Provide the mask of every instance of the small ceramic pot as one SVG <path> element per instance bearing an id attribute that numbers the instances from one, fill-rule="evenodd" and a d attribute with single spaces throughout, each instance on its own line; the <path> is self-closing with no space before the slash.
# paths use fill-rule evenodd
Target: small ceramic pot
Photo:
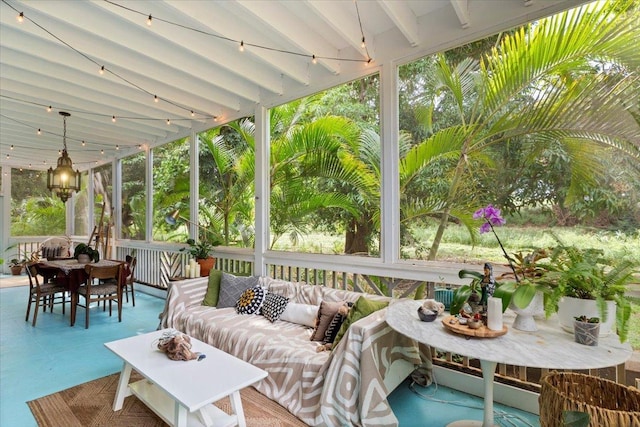
<path id="1" fill-rule="evenodd" d="M 91 260 L 90 256 L 87 254 L 79 254 L 77 259 L 79 263 L 83 263 L 85 264 L 90 262 Z"/>
<path id="2" fill-rule="evenodd" d="M 480 328 L 483 324 L 484 323 L 480 320 L 476 319 L 469 319 L 467 322 L 467 326 L 471 329 L 476 329 Z"/>

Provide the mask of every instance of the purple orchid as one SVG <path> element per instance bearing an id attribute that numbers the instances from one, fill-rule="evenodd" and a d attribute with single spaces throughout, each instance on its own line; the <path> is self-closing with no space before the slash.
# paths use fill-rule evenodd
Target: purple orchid
<path id="1" fill-rule="evenodd" d="M 485 220 L 478 231 L 482 234 L 491 231 L 496 238 L 505 257 L 508 261 L 517 282 L 520 282 L 511 259 L 508 255 L 495 231 L 494 226 L 503 226 L 506 222 L 504 218 L 502 218 L 500 209 L 496 208 L 490 204 L 484 208 L 478 209 L 473 215 L 473 219 L 483 219 Z"/>
<path id="2" fill-rule="evenodd" d="M 482 225 L 479 230 L 481 234 L 486 233 L 492 230 L 492 226 L 502 226 L 507 222 L 502 218 L 500 209 L 496 208 L 491 204 L 486 207 L 478 210 L 473 214 L 473 218 L 476 219 L 484 218 L 486 220 Z"/>

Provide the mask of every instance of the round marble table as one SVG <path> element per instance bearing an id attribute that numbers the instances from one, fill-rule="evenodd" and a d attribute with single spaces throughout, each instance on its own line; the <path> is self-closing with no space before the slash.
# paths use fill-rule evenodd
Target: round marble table
<path id="1" fill-rule="evenodd" d="M 479 426 L 488 427 L 494 425 L 493 406 L 493 380 L 497 363 L 511 364 L 520 366 L 555 369 L 593 369 L 614 366 L 624 362 L 632 356 L 632 350 L 629 343 L 620 343 L 617 334 L 599 338 L 599 345 L 592 347 L 576 343 L 572 334 L 565 332 L 561 329 L 555 316 L 549 319 L 535 320 L 539 331 L 525 332 L 510 328 L 515 317 L 506 312 L 503 323 L 509 328 L 507 334 L 493 338 L 471 338 L 451 332 L 442 325 L 443 314 L 432 322 L 421 322 L 416 311 L 423 301 L 407 300 L 398 300 L 392 302 L 387 310 L 386 320 L 390 327 L 406 336 L 433 347 L 480 360 L 484 383 L 484 419 L 482 423 L 478 422 L 453 423 L 449 426 Z"/>

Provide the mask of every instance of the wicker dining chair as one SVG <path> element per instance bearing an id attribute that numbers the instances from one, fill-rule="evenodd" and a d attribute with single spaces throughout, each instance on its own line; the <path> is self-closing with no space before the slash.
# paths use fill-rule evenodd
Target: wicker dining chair
<path id="1" fill-rule="evenodd" d="M 37 263 L 28 263 L 25 269 L 27 273 L 29 281 L 29 297 L 26 314 L 25 321 L 29 320 L 32 303 L 36 303 L 33 316 L 32 324 L 35 328 L 40 304 L 42 304 L 43 312 L 45 312 L 48 305 L 52 312 L 54 304 L 62 304 L 62 313 L 65 314 L 66 296 L 67 290 L 65 286 L 57 284 L 53 282 L 45 282 L 44 277 L 41 284 L 38 278 L 39 274 Z"/>
<path id="2" fill-rule="evenodd" d="M 80 287 L 77 293 L 74 297 L 74 302 L 72 305 L 72 316 L 71 325 L 75 325 L 77 306 L 82 306 L 85 310 L 85 328 L 88 329 L 89 325 L 89 313 L 90 304 L 95 302 L 98 303 L 109 301 L 109 315 L 112 316 L 112 302 L 115 301 L 118 305 L 118 321 L 121 322 L 122 318 L 122 278 L 123 264 L 119 264 L 111 266 L 97 266 L 90 264 L 86 264 L 85 269 L 88 276 L 85 285 Z M 79 303 L 80 296 L 84 297 L 84 305 Z"/>

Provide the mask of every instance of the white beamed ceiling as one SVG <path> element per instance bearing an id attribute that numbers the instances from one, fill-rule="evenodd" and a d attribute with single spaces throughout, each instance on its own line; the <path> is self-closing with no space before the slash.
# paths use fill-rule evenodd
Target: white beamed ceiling
<path id="1" fill-rule="evenodd" d="M 584 0 L 361 0 L 357 2 L 371 63 L 367 64 L 354 0 L 226 0 L 222 1 L 184 0 L 115 0 L 111 2 L 100 0 L 0 0 L 0 166 L 49 168 L 62 147 L 63 121 L 59 111 L 72 113 L 67 122 L 67 147 L 75 167 L 82 170 L 137 151 L 139 146 L 153 147 L 241 117 L 253 115 L 258 104 L 271 107 L 422 56 L 455 47 L 513 27 L 588 2 Z M 108 73 L 100 76 L 98 63 L 122 78 Z M 239 39 L 245 42 L 245 52 L 239 52 Z M 18 12 L 24 12 L 24 23 L 17 22 Z M 319 57 L 317 64 L 311 64 L 311 54 Z M 147 15 L 153 15 L 152 26 L 147 25 Z M 155 103 L 151 94 L 157 95 L 162 101 Z M 353 61 L 326 59 L 322 57 L 359 60 Z M 276 50 L 261 49 L 250 45 L 265 46 Z M 214 37 L 185 27 L 220 36 Z M 276 51 L 299 52 L 295 55 Z"/>

